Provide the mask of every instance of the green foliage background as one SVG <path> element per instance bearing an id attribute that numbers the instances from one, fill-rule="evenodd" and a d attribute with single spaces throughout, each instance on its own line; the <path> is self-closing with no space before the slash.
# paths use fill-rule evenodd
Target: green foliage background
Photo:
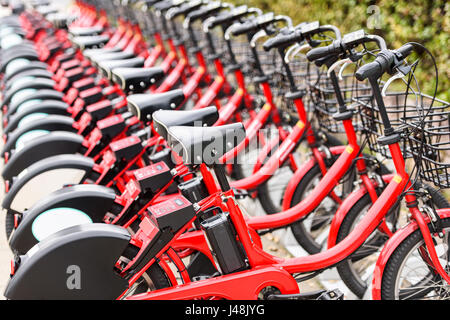
<path id="1" fill-rule="evenodd" d="M 363 28 L 366 32 L 382 36 L 388 42 L 388 47 L 394 49 L 409 41 L 416 41 L 426 46 L 435 57 L 439 72 L 439 97 L 450 102 L 450 58 L 449 54 L 450 32 L 450 2 L 445 0 L 362 0 L 358 1 L 354 0 L 229 0 L 237 4 L 243 4 L 258 7 L 264 11 L 273 11 L 278 14 L 282 14 L 290 16 L 295 24 L 306 21 L 313 21 L 318 20 L 322 24 L 332 24 L 338 27 L 343 34 Z M 422 83 L 426 84 L 425 91 L 430 94 L 434 88 L 434 71 L 431 64 L 420 69 L 419 77 Z M 375 20 L 376 9 L 379 13 L 378 28 L 370 28 Z M 374 5 L 378 7 L 369 7 Z"/>

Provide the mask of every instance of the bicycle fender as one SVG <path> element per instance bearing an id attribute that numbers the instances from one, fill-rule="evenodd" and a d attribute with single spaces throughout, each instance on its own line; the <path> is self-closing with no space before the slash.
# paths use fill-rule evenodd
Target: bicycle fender
<path id="1" fill-rule="evenodd" d="M 35 50 L 30 50 L 28 47 L 26 50 L 10 52 L 12 53 L 5 55 L 5 57 L 2 57 L 2 61 L 0 69 L 0 73 L 4 73 L 8 64 L 12 61 L 19 58 L 24 59 L 30 60 L 31 61 L 35 61 L 39 60 L 38 54 L 37 54 Z"/>
<path id="2" fill-rule="evenodd" d="M 54 75 L 49 71 L 45 69 L 37 68 L 33 68 L 24 71 L 14 76 L 15 77 L 10 77 L 9 80 L 3 82 L 8 91 L 11 87 L 17 80 L 21 80 L 21 78 L 27 77 L 44 78 L 51 79 Z"/>
<path id="3" fill-rule="evenodd" d="M 4 167 L 2 173 L 3 180 L 8 180 L 17 175 L 30 165 L 38 161 L 55 155 L 64 154 L 74 154 L 79 152 L 82 146 L 83 140 L 83 136 L 71 132 L 55 131 L 48 134 L 36 138 L 30 141 L 23 148 L 16 152 L 12 151 L 12 155 Z"/>
<path id="4" fill-rule="evenodd" d="M 47 238 L 34 247 L 27 254 L 20 257 L 20 262 L 6 288 L 4 295 L 9 299 L 116 299 L 128 288 L 127 279 L 120 277 L 113 267 L 127 246 L 131 237 L 127 230 L 116 225 L 96 224 L 80 225 L 65 229 Z"/>
<path id="5" fill-rule="evenodd" d="M 31 122 L 27 123 L 13 131 L 7 136 L 5 144 L 3 148 L 2 153 L 9 152 L 9 151 L 18 147 L 17 144 L 22 137 L 25 137 L 26 134 L 36 130 L 50 131 L 59 131 L 76 132 L 76 129 L 73 127 L 74 121 L 71 117 L 59 115 L 51 115 L 43 118 L 37 119 Z M 29 143 L 32 140 L 27 140 L 25 144 Z"/>
<path id="6" fill-rule="evenodd" d="M 4 95 L 3 102 L 4 105 L 9 105 L 13 96 L 20 91 L 26 89 L 35 89 L 39 90 L 44 89 L 53 89 L 56 84 L 55 80 L 44 78 L 35 78 L 33 79 L 28 79 L 22 83 L 15 86 L 6 91 Z"/>
<path id="7" fill-rule="evenodd" d="M 77 185 L 60 189 L 39 200 L 32 208 L 23 212 L 23 216 L 21 221 L 10 237 L 9 244 L 12 250 L 20 254 L 24 254 L 32 247 L 39 242 L 38 237 L 33 229 L 33 225 L 36 220 L 41 214 L 50 212 L 48 210 L 59 208 L 68 208 L 74 211 L 78 210 L 88 216 L 93 223 L 102 222 L 105 215 L 111 208 L 114 202 L 116 196 L 113 189 L 102 186 L 85 184 L 83 185 Z M 55 225 L 48 225 L 51 230 L 47 233 L 52 234 L 57 232 L 64 228 L 68 228 Z"/>
<path id="8" fill-rule="evenodd" d="M 375 300 L 381 300 L 381 283 L 384 270 L 386 264 L 392 254 L 400 244 L 402 242 L 409 236 L 419 228 L 419 227 L 416 221 L 412 220 L 408 224 L 397 231 L 387 242 L 383 247 L 379 256 L 377 260 L 373 276 L 372 285 L 372 298 Z M 450 218 L 450 208 L 444 209 L 438 209 L 436 210 L 438 214 L 441 219 Z M 428 216 L 424 216 L 425 223 L 429 223 L 430 220 Z"/>
<path id="9" fill-rule="evenodd" d="M 94 159 L 77 154 L 65 154 L 53 156 L 39 161 L 27 168 L 18 176 L 13 178 L 13 183 L 10 182 L 10 188 L 3 198 L 2 207 L 8 209 L 11 207 L 17 195 L 26 187 L 28 183 L 42 174 L 53 170 L 64 169 L 77 169 L 85 172 L 84 176 L 88 175 L 92 170 L 95 163 Z M 35 195 L 38 199 L 42 198 L 42 194 Z M 72 181 L 71 184 L 77 184 L 81 181 Z M 17 211 L 17 207 L 12 209 Z M 67 180 L 63 181 L 68 184 Z M 56 190 L 51 190 L 52 192 Z"/>
<path id="10" fill-rule="evenodd" d="M 283 198 L 282 205 L 282 210 L 286 210 L 290 208 L 293 196 L 295 192 L 297 186 L 301 180 L 312 167 L 316 164 L 316 160 L 312 157 L 304 163 L 298 168 L 289 182 L 286 188 L 285 194 Z M 339 146 L 335 147 L 328 148 L 333 155 L 338 155 L 344 152 L 346 146 Z M 325 154 L 321 153 L 324 158 Z"/>
<path id="11" fill-rule="evenodd" d="M 54 90 L 47 89 L 43 89 L 23 97 L 12 103 L 7 107 L 6 117 L 7 119 L 15 113 L 20 106 L 22 104 L 27 101 L 32 100 L 57 100 L 62 101 L 64 94 L 61 92 Z M 5 105 L 4 102 L 3 105 Z"/>
<path id="12" fill-rule="evenodd" d="M 4 82 L 7 83 L 12 79 L 20 74 L 24 74 L 30 70 L 37 70 L 35 69 L 43 70 L 47 70 L 48 66 L 46 63 L 39 61 L 31 61 L 31 62 L 26 64 L 26 65 L 19 67 L 15 70 L 9 74 L 5 74 L 4 77 Z"/>
<path id="13" fill-rule="evenodd" d="M 15 114 L 11 116 L 7 124 L 3 129 L 3 133 L 7 133 L 11 132 L 17 128 L 22 119 L 32 114 L 36 114 L 41 113 L 55 115 L 69 115 L 68 111 L 68 104 L 62 101 L 54 100 L 45 100 L 22 111 L 19 111 Z"/>
<path id="14" fill-rule="evenodd" d="M 19 43 L 13 45 L 7 48 L 2 50 L 1 57 L 2 60 L 13 54 L 18 51 L 20 52 L 27 51 L 32 51 L 36 52 L 35 48 L 35 44 L 32 41 L 23 39 L 23 41 Z M 14 32 L 15 36 L 19 34 L 19 32 L 23 34 L 23 30 L 18 29 L 17 32 Z M 6 35 L 10 37 L 11 34 Z M 3 36 L 2 39 L 4 38 Z"/>

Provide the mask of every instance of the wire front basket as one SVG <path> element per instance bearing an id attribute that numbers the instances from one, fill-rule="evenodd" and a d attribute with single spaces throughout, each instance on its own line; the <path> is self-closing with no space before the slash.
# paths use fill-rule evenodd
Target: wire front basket
<path id="1" fill-rule="evenodd" d="M 300 92 L 304 92 L 304 96 L 302 98 L 303 108 L 309 109 L 310 104 L 309 95 L 307 95 L 309 85 L 309 81 L 311 78 L 318 77 L 320 70 L 314 63 L 309 62 L 304 54 L 297 54 L 289 60 L 288 66 L 295 86 L 295 91 Z M 271 79 L 274 84 L 274 98 L 277 106 L 283 115 L 294 122 L 298 121 L 298 113 L 296 103 L 294 100 L 285 98 L 286 93 L 293 92 L 288 77 L 286 69 L 282 66 L 276 74 Z"/>
<path id="2" fill-rule="evenodd" d="M 384 135 L 384 128 L 379 108 L 373 95 L 363 95 L 353 98 L 354 105 L 357 109 L 360 122 L 360 126 L 367 139 L 370 150 L 381 155 L 386 158 L 392 158 L 388 146 L 379 144 L 378 139 Z M 391 126 L 394 130 L 404 126 L 408 119 L 413 119 L 418 116 L 419 104 L 420 99 L 423 106 L 430 104 L 432 100 L 429 96 L 408 91 L 393 91 L 391 92 L 386 92 L 383 98 L 384 105 L 390 121 Z M 407 149 L 403 139 L 400 143 L 404 152 L 403 153 L 405 158 L 411 156 Z"/>
<path id="3" fill-rule="evenodd" d="M 316 78 L 312 77 L 309 81 L 310 85 L 309 89 L 310 109 L 314 114 L 315 119 L 321 128 L 326 130 L 331 133 L 342 133 L 344 130 L 342 123 L 334 120 L 333 115 L 338 112 L 339 105 L 336 97 L 336 93 L 331 78 L 324 72 L 322 71 L 318 73 Z M 343 98 L 344 103 L 349 107 L 351 103 L 355 101 L 364 102 L 371 98 L 372 93 L 371 88 L 368 83 L 357 81 L 352 72 L 341 76 L 338 80 L 338 86 Z M 360 125 L 357 124 L 355 129 L 360 130 Z"/>
<path id="4" fill-rule="evenodd" d="M 420 95 L 421 111 L 413 115 L 404 115 L 401 120 L 408 128 L 407 143 L 407 151 L 413 158 L 419 170 L 419 176 L 423 179 L 432 183 L 441 188 L 450 188 L 450 103 L 441 100 L 435 99 L 432 107 L 430 108 L 432 97 L 425 95 Z"/>
<path id="5" fill-rule="evenodd" d="M 281 58 L 278 53 L 274 50 L 267 52 L 262 49 L 260 41 L 259 41 L 254 49 L 256 53 L 256 58 L 251 47 L 246 35 L 231 38 L 231 48 L 237 63 L 240 64 L 245 75 L 251 77 L 258 74 L 257 65 L 258 60 L 265 75 L 270 76 L 280 68 L 281 64 Z"/>

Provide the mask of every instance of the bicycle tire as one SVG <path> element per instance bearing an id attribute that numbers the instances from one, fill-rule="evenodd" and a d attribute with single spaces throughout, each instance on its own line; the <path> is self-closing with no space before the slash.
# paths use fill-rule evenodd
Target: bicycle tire
<path id="1" fill-rule="evenodd" d="M 352 259 L 349 258 L 341 262 L 337 266 L 337 270 L 344 284 L 358 297 L 362 299 L 368 287 L 356 274 L 352 265 Z M 355 224 L 355 220 L 357 219 L 364 208 L 368 208 L 372 203 L 369 194 L 366 194 L 351 208 L 342 223 L 338 231 L 337 239 L 337 243 L 341 241 L 351 232 L 352 228 Z M 450 207 L 449 203 L 441 193 L 436 189 L 424 183 L 424 186 L 430 194 L 434 205 L 438 208 L 445 208 Z M 384 245 L 384 241 L 382 245 Z"/>
<path id="2" fill-rule="evenodd" d="M 9 240 L 9 239 L 14 228 L 14 214 L 8 210 L 7 210 L 5 218 L 5 231 L 7 240 Z"/>
<path id="3" fill-rule="evenodd" d="M 291 230 L 294 237 L 298 243 L 307 253 L 311 254 L 315 254 L 321 251 L 322 246 L 316 242 L 310 233 L 306 229 L 303 222 L 306 217 L 310 215 L 310 213 L 300 220 L 290 225 Z M 291 202 L 290 206 L 291 208 L 299 203 L 304 199 L 304 195 L 317 177 L 322 176 L 321 170 L 318 164 L 315 164 L 305 175 L 297 186 L 294 192 Z"/>
<path id="4" fill-rule="evenodd" d="M 143 282 L 141 281 L 133 291 L 132 295 L 133 294 L 145 293 L 150 289 L 149 285 L 148 280 L 149 279 L 154 287 L 153 289 L 163 289 L 171 286 L 170 280 L 165 272 L 159 264 L 155 262 L 147 269 L 141 278 L 140 278 L 134 283 L 138 283 L 142 277 Z M 138 248 L 133 246 L 131 248 L 130 246 L 123 252 L 123 256 L 128 259 L 131 260 L 136 256 L 139 250 Z"/>
<path id="5" fill-rule="evenodd" d="M 260 185 L 257 189 L 257 193 L 258 199 L 266 214 L 272 214 L 280 212 L 281 208 L 281 203 L 283 202 L 286 188 L 289 181 L 286 181 L 286 185 L 283 187 L 282 194 L 280 199 L 280 203 L 276 203 L 276 201 L 269 195 L 271 194 L 269 184 L 270 179 Z M 343 145 L 341 141 L 333 136 L 326 134 L 327 140 L 325 145 L 328 147 L 338 146 Z"/>
<path id="6" fill-rule="evenodd" d="M 402 241 L 389 258 L 385 266 L 382 277 L 381 286 L 381 300 L 395 300 L 396 296 L 396 291 L 395 293 L 397 275 L 405 260 L 408 256 L 411 251 L 423 241 L 423 237 L 419 228 Z M 441 220 L 442 226 L 444 228 L 450 228 L 450 218 L 446 218 Z M 418 298 L 417 294 L 412 299 L 416 299 Z M 429 293 L 423 291 L 423 288 L 420 293 Z M 433 278 L 433 282 L 437 280 Z M 441 278 L 438 275 L 437 278 Z"/>

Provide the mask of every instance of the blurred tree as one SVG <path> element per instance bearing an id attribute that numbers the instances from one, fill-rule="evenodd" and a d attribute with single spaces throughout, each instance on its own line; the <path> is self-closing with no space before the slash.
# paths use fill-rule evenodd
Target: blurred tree
<path id="1" fill-rule="evenodd" d="M 409 41 L 415 41 L 424 45 L 431 51 L 435 58 L 439 69 L 439 89 L 438 96 L 448 101 L 450 100 L 450 61 L 449 57 L 450 29 L 450 2 L 445 0 L 359 0 L 250 0 L 229 0 L 235 3 L 258 7 L 265 11 L 273 11 L 278 14 L 290 15 L 296 25 L 301 22 L 318 20 L 323 24 L 333 24 L 340 28 L 343 34 L 363 28 L 369 33 L 377 34 L 385 38 L 389 48 L 397 48 Z M 434 86 L 433 80 L 434 72 L 430 62 L 422 66 L 418 73 L 420 81 L 425 84 L 425 92 L 431 93 Z"/>

